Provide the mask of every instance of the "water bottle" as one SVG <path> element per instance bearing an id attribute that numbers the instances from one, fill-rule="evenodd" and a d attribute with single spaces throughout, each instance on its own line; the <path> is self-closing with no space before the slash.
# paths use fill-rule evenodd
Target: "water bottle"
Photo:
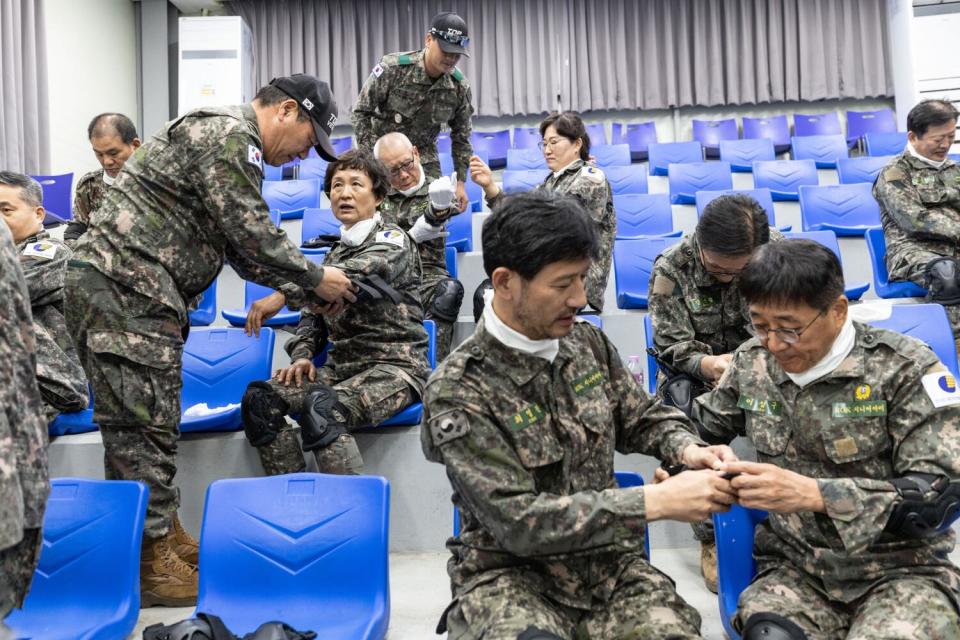
<path id="1" fill-rule="evenodd" d="M 633 376 L 638 385 L 645 390 L 644 371 L 642 356 L 637 355 L 633 355 L 628 358 L 627 367 Z"/>

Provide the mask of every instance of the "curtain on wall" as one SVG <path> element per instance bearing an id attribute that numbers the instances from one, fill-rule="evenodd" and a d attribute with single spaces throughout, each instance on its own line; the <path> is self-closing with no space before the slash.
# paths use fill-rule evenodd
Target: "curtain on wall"
<path id="1" fill-rule="evenodd" d="M 31 174 L 44 174 L 48 171 L 49 137 L 46 51 L 43 22 L 43 0 L 0 0 L 0 168 Z"/>
<path id="2" fill-rule="evenodd" d="M 229 4 L 250 24 L 254 37 L 260 84 L 278 75 L 304 71 L 329 80 L 344 109 L 354 101 L 365 78 L 383 53 L 421 48 L 431 16 L 442 10 L 454 10 L 468 22 L 471 56 L 459 65 L 472 85 L 477 115 L 534 114 L 553 110 L 558 105 L 580 111 L 599 109 L 653 109 L 677 106 L 707 106 L 885 96 L 892 94 L 884 0 L 447 0 L 409 0 L 403 3 L 384 0 L 234 0 Z"/>

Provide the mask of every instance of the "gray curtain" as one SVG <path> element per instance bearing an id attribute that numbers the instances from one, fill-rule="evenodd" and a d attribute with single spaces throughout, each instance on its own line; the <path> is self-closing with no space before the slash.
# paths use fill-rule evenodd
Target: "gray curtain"
<path id="1" fill-rule="evenodd" d="M 253 31 L 261 85 L 277 75 L 303 71 L 330 80 L 344 110 L 354 101 L 365 78 L 383 53 L 421 48 L 430 17 L 441 10 L 455 10 L 466 20 L 471 32 L 471 57 L 460 64 L 472 87 L 477 115 L 495 116 L 545 113 L 561 106 L 579 111 L 602 109 L 655 109 L 676 106 L 707 106 L 887 96 L 892 94 L 891 72 L 887 55 L 886 0 L 446 0 L 412 0 L 402 3 L 379 0 L 234 0 L 229 4 L 248 22 Z"/>
<path id="2" fill-rule="evenodd" d="M 43 15 L 43 0 L 0 0 L 0 168 L 31 174 L 46 174 L 49 169 L 49 127 L 45 33 Z"/>

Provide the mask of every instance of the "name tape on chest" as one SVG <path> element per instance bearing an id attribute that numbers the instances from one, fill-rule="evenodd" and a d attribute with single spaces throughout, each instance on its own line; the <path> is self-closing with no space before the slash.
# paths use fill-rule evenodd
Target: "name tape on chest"
<path id="1" fill-rule="evenodd" d="M 605 380 L 598 368 L 593 370 L 575 379 L 572 383 L 573 392 L 577 395 L 583 395 L 591 389 L 600 385 Z"/>
<path id="2" fill-rule="evenodd" d="M 58 248 L 56 244 L 44 241 L 41 241 L 27 244 L 22 253 L 22 255 L 42 258 L 47 259 L 53 259 L 55 256 Z"/>
<path id="3" fill-rule="evenodd" d="M 744 410 L 764 415 L 778 417 L 782 415 L 782 403 L 777 400 L 773 400 L 742 394 L 738 397 L 737 407 Z"/>
<path id="4" fill-rule="evenodd" d="M 390 244 L 403 248 L 405 246 L 404 233 L 397 230 L 385 230 L 377 233 L 375 237 L 375 242 Z"/>
<path id="5" fill-rule="evenodd" d="M 945 406 L 960 404 L 960 389 L 954 376 L 948 372 L 936 372 L 925 374 L 921 380 L 924 390 L 934 406 L 938 408 Z"/>
<path id="6" fill-rule="evenodd" d="M 256 147 L 252 145 L 248 145 L 248 162 L 262 169 L 262 151 Z"/>
<path id="7" fill-rule="evenodd" d="M 509 419 L 510 428 L 514 431 L 520 431 L 543 420 L 546 415 L 544 411 L 538 404 L 534 403 L 526 407 Z"/>
<path id="8" fill-rule="evenodd" d="M 887 405 L 886 401 L 878 400 L 873 401 L 836 402 L 832 404 L 831 417 L 836 418 L 878 417 L 887 415 Z"/>

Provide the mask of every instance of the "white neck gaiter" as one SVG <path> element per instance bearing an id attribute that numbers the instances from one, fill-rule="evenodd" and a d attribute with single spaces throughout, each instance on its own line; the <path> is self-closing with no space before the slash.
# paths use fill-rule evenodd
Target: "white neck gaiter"
<path id="1" fill-rule="evenodd" d="M 856 333 L 851 316 L 848 312 L 845 323 L 827 354 L 815 365 L 806 371 L 797 374 L 785 372 L 788 377 L 796 384 L 802 388 L 835 370 L 851 351 L 855 343 Z"/>
<path id="2" fill-rule="evenodd" d="M 103 181 L 107 186 L 113 185 L 116 180 L 116 178 L 109 176 L 109 174 L 105 171 L 103 171 L 102 176 Z"/>
<path id="3" fill-rule="evenodd" d="M 558 177 L 562 174 L 570 167 L 580 159 L 581 158 L 578 158 L 573 161 L 561 169 L 553 173 L 554 177 Z"/>
<path id="4" fill-rule="evenodd" d="M 552 364 L 559 351 L 559 339 L 552 339 L 532 340 L 506 325 L 496 314 L 493 303 L 494 292 L 491 288 L 484 292 L 485 305 L 483 315 L 485 329 L 496 339 L 507 347 L 521 351 L 546 360 Z"/>
<path id="5" fill-rule="evenodd" d="M 348 229 L 342 225 L 340 226 L 341 242 L 345 245 L 351 247 L 359 246 L 367 237 L 376 224 L 380 223 L 380 214 L 376 213 L 373 217 L 356 223 Z"/>
<path id="6" fill-rule="evenodd" d="M 939 169 L 945 164 L 947 159 L 940 161 L 935 161 L 925 157 L 917 152 L 908 141 L 906 148 L 910 155 L 935 168 Z"/>
<path id="7" fill-rule="evenodd" d="M 420 175 L 419 181 L 416 186 L 406 190 L 399 190 L 397 191 L 406 197 L 411 196 L 419 190 L 424 185 L 425 181 L 425 175 L 422 166 L 418 160 L 418 168 Z"/>

